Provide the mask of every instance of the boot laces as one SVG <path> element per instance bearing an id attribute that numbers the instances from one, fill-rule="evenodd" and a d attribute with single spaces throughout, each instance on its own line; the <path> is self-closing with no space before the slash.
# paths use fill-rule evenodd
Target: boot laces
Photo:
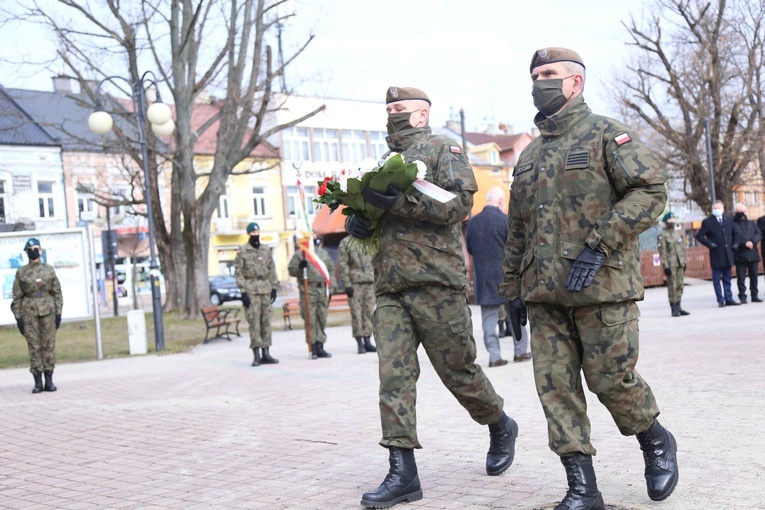
<path id="1" fill-rule="evenodd" d="M 398 476 L 401 471 L 403 467 L 403 459 L 401 455 L 394 455 L 396 454 L 390 456 L 389 461 L 390 468 L 389 472 L 386 476 L 381 485 L 386 485 L 396 477 Z"/>
<path id="2" fill-rule="evenodd" d="M 489 425 L 490 435 L 490 452 L 497 452 L 502 451 L 503 441 L 506 435 L 504 427 L 497 423 Z"/>
<path id="3" fill-rule="evenodd" d="M 660 458 L 663 453 L 661 447 L 662 446 L 661 439 L 656 435 L 648 431 L 636 435 L 643 453 L 644 459 L 646 466 L 650 466 L 661 467 L 661 460 Z"/>

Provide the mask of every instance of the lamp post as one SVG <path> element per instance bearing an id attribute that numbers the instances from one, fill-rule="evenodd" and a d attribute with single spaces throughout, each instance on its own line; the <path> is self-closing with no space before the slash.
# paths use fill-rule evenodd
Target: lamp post
<path id="1" fill-rule="evenodd" d="M 118 76 L 109 76 L 100 81 L 96 90 L 96 111 L 91 114 L 88 120 L 89 128 L 97 134 L 104 134 L 112 129 L 113 121 L 110 114 L 104 110 L 100 100 L 100 94 L 101 86 L 107 81 L 122 80 L 128 83 L 132 90 L 132 97 L 133 109 L 136 114 L 139 128 L 139 142 L 141 147 L 142 161 L 145 185 L 144 194 L 147 207 L 150 254 L 150 276 L 155 336 L 155 347 L 157 352 L 164 350 L 164 334 L 158 266 L 155 247 L 153 212 L 151 196 L 151 185 L 149 177 L 148 154 L 146 135 L 146 124 L 147 118 L 152 124 L 152 130 L 156 135 L 165 136 L 171 134 L 175 126 L 171 118 L 171 112 L 169 107 L 158 100 L 147 107 L 146 88 L 156 85 L 156 79 L 150 71 L 143 74 L 140 79 L 134 82 Z"/>

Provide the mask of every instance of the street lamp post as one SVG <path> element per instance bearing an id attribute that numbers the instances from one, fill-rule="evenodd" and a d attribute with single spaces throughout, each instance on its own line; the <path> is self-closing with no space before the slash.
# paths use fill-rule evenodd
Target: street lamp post
<path id="1" fill-rule="evenodd" d="M 145 181 L 144 194 L 147 207 L 150 254 L 150 275 L 155 335 L 155 347 L 157 352 L 164 350 L 164 333 L 160 289 L 158 261 L 156 257 L 151 186 L 149 175 L 147 142 L 146 137 L 146 124 L 147 118 L 152 124 L 152 129 L 157 135 L 164 136 L 171 134 L 175 127 L 171 117 L 171 112 L 168 106 L 158 101 L 147 107 L 146 100 L 146 87 L 156 86 L 156 80 L 152 72 L 146 72 L 141 76 L 140 80 L 133 82 L 122 77 L 114 76 L 107 77 L 100 81 L 96 91 L 96 111 L 91 114 L 88 121 L 91 130 L 98 134 L 104 134 L 112 129 L 113 123 L 111 116 L 103 109 L 100 100 L 100 89 L 104 82 L 119 79 L 127 82 L 132 90 L 133 109 L 137 116 L 139 131 L 139 141 L 141 148 L 143 172 Z M 152 79 L 147 78 L 150 74 Z"/>

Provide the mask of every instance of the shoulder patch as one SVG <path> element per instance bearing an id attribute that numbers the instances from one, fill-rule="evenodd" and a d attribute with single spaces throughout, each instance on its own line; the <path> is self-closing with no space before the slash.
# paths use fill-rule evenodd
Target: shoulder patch
<path id="1" fill-rule="evenodd" d="M 450 145 L 450 152 L 453 153 L 457 154 L 461 154 L 461 148 L 458 146 Z"/>
<path id="2" fill-rule="evenodd" d="M 631 137 L 625 132 L 624 132 L 615 137 L 614 142 L 618 145 L 616 146 L 620 146 L 627 143 L 631 141 Z"/>

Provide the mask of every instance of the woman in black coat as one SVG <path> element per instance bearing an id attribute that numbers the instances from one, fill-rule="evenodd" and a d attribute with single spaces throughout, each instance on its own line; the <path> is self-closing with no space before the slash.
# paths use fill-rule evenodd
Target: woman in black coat
<path id="1" fill-rule="evenodd" d="M 760 230 L 754 222 L 748 220 L 746 213 L 746 206 L 739 203 L 734 207 L 733 235 L 732 248 L 734 252 L 734 259 L 736 267 L 738 292 L 741 303 L 746 303 L 747 299 L 745 282 L 748 271 L 752 302 L 762 302 L 758 295 L 758 268 L 760 259 L 757 244 L 761 242 L 762 236 Z"/>

